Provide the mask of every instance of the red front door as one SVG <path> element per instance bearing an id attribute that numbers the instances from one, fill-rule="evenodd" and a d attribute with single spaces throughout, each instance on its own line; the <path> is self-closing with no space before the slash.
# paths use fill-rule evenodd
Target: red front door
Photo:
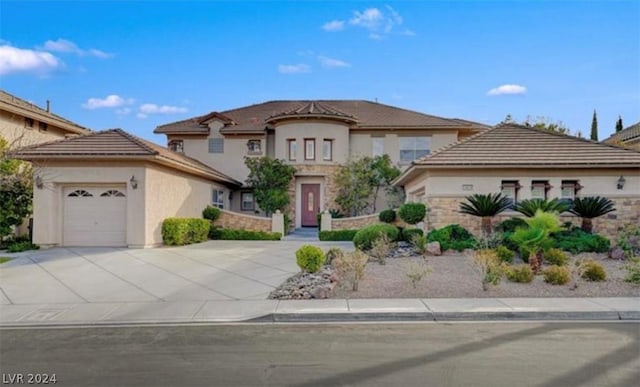
<path id="1" fill-rule="evenodd" d="M 301 184 L 301 191 L 302 199 L 301 203 L 302 207 L 301 212 L 301 226 L 318 227 L 317 215 L 320 211 L 320 184 Z"/>

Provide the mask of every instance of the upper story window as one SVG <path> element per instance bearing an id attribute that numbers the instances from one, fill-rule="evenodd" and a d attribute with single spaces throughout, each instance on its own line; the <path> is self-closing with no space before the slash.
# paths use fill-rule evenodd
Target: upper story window
<path id="1" fill-rule="evenodd" d="M 548 197 L 548 191 L 550 188 L 549 182 L 547 181 L 534 181 L 536 180 L 532 181 L 531 190 L 531 198 L 534 199 L 539 199 L 546 200 Z"/>
<path id="2" fill-rule="evenodd" d="M 327 161 L 331 161 L 332 159 L 332 148 L 333 140 L 329 139 L 325 139 L 323 142 L 323 160 Z"/>
<path id="3" fill-rule="evenodd" d="M 208 149 L 209 153 L 224 153 L 224 139 L 222 138 L 210 138 L 208 142 Z"/>
<path id="4" fill-rule="evenodd" d="M 212 205 L 219 208 L 223 209 L 224 207 L 224 191 L 216 189 L 212 189 Z"/>
<path id="5" fill-rule="evenodd" d="M 296 160 L 297 150 L 297 144 L 295 139 L 289 139 L 287 140 L 288 148 L 288 158 L 291 162 Z"/>
<path id="6" fill-rule="evenodd" d="M 262 154 L 261 145 L 261 140 L 257 139 L 252 139 L 247 142 L 248 153 L 251 154 Z"/>
<path id="7" fill-rule="evenodd" d="M 382 156 L 384 153 L 384 137 L 372 137 L 372 154 L 374 157 L 377 156 Z"/>
<path id="8" fill-rule="evenodd" d="M 521 187 L 517 180 L 503 180 L 501 184 L 501 193 L 511 201 L 513 207 L 518 201 L 518 192 Z"/>
<path id="9" fill-rule="evenodd" d="M 576 198 L 579 191 L 582 187 L 577 180 L 561 180 L 561 200 L 572 200 Z"/>
<path id="10" fill-rule="evenodd" d="M 48 127 L 48 124 L 44 122 L 39 122 L 39 130 L 43 131 L 47 131 Z"/>
<path id="11" fill-rule="evenodd" d="M 25 127 L 29 128 L 33 128 L 34 126 L 34 120 L 33 118 L 25 117 Z"/>
<path id="12" fill-rule="evenodd" d="M 431 137 L 425 136 L 420 137 L 400 137 L 399 140 L 400 158 L 400 162 L 410 162 L 419 158 L 430 154 L 431 142 Z"/>
<path id="13" fill-rule="evenodd" d="M 184 153 L 184 144 L 183 140 L 170 140 L 168 144 L 169 149 L 176 152 Z"/>
<path id="14" fill-rule="evenodd" d="M 305 160 L 315 160 L 315 139 L 306 139 L 304 140 L 305 148 Z"/>

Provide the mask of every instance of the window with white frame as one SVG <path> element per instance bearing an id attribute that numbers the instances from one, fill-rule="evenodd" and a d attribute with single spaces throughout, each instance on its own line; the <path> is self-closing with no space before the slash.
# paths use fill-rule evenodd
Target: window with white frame
<path id="1" fill-rule="evenodd" d="M 223 190 L 215 189 L 215 187 L 212 191 L 212 205 L 219 208 L 223 209 L 224 207 L 224 192 Z"/>
<path id="2" fill-rule="evenodd" d="M 315 139 L 306 139 L 304 140 L 305 150 L 305 160 L 315 160 Z"/>
<path id="3" fill-rule="evenodd" d="M 382 156 L 384 153 L 384 137 L 372 137 L 372 154 L 374 157 L 377 156 Z"/>
<path id="4" fill-rule="evenodd" d="M 323 160 L 327 161 L 331 161 L 332 159 L 332 150 L 333 140 L 329 139 L 324 139 L 323 142 Z"/>
<path id="5" fill-rule="evenodd" d="M 561 200 L 569 201 L 575 199 L 577 196 L 578 192 L 582 187 L 577 180 L 561 180 Z"/>
<path id="6" fill-rule="evenodd" d="M 209 153 L 224 153 L 224 139 L 222 138 L 210 138 L 208 142 L 208 149 Z"/>
<path id="7" fill-rule="evenodd" d="M 501 184 L 501 194 L 510 199 L 512 207 L 516 205 L 518 201 L 518 192 L 521 187 L 517 180 L 503 180 Z"/>
<path id="8" fill-rule="evenodd" d="M 184 145 L 183 140 L 174 139 L 174 140 L 169 141 L 168 146 L 170 150 L 181 153 L 184 153 Z"/>
<path id="9" fill-rule="evenodd" d="M 244 192 L 242 193 L 241 194 L 241 210 L 254 210 L 255 208 L 255 204 L 254 197 L 253 193 L 249 192 Z"/>
<path id="10" fill-rule="evenodd" d="M 252 139 L 247 142 L 248 153 L 251 154 L 262 154 L 261 145 L 261 140 L 257 139 Z"/>
<path id="11" fill-rule="evenodd" d="M 550 187 L 549 182 L 547 181 L 538 180 L 534 180 L 533 182 L 532 180 L 531 191 L 531 198 L 533 199 L 537 199 L 546 200 L 547 198 L 547 194 Z"/>
<path id="12" fill-rule="evenodd" d="M 289 139 L 287 140 L 288 146 L 288 158 L 291 162 L 296 160 L 297 148 L 297 144 L 295 139 Z"/>
<path id="13" fill-rule="evenodd" d="M 430 154 L 431 142 L 431 137 L 427 136 L 420 137 L 399 137 L 400 162 L 407 163 Z"/>

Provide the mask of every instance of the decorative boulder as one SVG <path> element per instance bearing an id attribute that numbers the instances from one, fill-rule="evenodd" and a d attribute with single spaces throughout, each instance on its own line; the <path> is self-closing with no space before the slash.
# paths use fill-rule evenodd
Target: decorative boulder
<path id="1" fill-rule="evenodd" d="M 426 249 L 427 254 L 430 255 L 438 256 L 442 255 L 441 247 L 439 242 L 435 241 L 436 242 L 431 242 L 427 244 Z"/>
<path id="2" fill-rule="evenodd" d="M 618 260 L 624 260 L 625 258 L 625 251 L 620 247 L 615 247 L 611 249 L 610 249 L 608 253 L 608 257 L 609 259 Z"/>

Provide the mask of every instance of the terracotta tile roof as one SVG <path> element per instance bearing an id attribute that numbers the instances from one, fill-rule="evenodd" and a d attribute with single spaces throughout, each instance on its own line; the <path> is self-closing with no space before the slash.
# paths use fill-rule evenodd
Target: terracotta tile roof
<path id="1" fill-rule="evenodd" d="M 221 112 L 219 114 L 234 122 L 222 128 L 221 133 L 262 133 L 268 125 L 268 119 L 281 115 L 306 114 L 317 111 L 336 117 L 353 119 L 352 128 L 357 129 L 395 128 L 420 129 L 429 128 L 433 129 L 446 128 L 465 129 L 474 130 L 474 124 L 469 122 L 438 117 L 379 103 L 363 100 L 294 100 L 290 101 L 271 101 Z M 208 127 L 203 122 L 205 117 L 209 117 L 211 114 L 159 126 L 153 132 L 158 133 L 175 134 L 186 133 L 208 133 Z"/>
<path id="2" fill-rule="evenodd" d="M 286 112 L 282 112 L 268 117 L 265 121 L 268 123 L 272 123 L 282 119 L 295 118 L 332 118 L 342 120 L 352 123 L 356 123 L 358 121 L 354 117 L 322 102 L 316 101 L 310 101 L 302 106 Z"/>
<path id="3" fill-rule="evenodd" d="M 619 141 L 622 142 L 640 141 L 640 122 L 637 123 L 626 128 L 612 135 L 603 142 L 607 143 Z"/>
<path id="4" fill-rule="evenodd" d="M 435 166 L 474 166 L 506 168 L 517 167 L 549 167 L 553 168 L 583 166 L 629 166 L 640 167 L 640 152 L 628 150 L 600 143 L 565 135 L 555 134 L 532 128 L 513 124 L 502 124 L 493 128 L 451 145 L 423 158 L 414 161 L 412 165 Z"/>
<path id="5" fill-rule="evenodd" d="M 85 135 L 21 148 L 11 153 L 12 157 L 27 160 L 50 160 L 54 159 L 95 160 L 113 159 L 118 160 L 148 160 L 168 165 L 176 169 L 192 173 L 235 186 L 241 186 L 240 182 L 196 160 L 130 134 L 120 129 L 113 129 Z"/>
<path id="6" fill-rule="evenodd" d="M 60 128 L 75 134 L 87 134 L 91 133 L 91 130 L 62 117 L 50 112 L 11 94 L 3 90 L 0 90 L 0 109 L 4 110 L 37 120 Z"/>

